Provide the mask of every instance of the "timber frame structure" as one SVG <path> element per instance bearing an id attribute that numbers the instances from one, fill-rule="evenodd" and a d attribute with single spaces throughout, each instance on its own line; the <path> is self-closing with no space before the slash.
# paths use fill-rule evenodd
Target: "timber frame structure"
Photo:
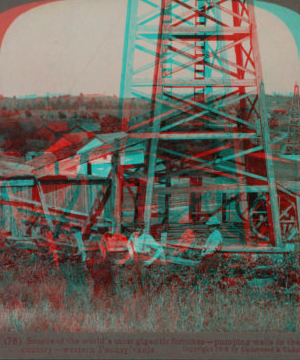
<path id="1" fill-rule="evenodd" d="M 101 145 L 80 153 L 76 146 L 53 153 L 46 153 L 24 163 L 13 163 L 2 157 L 0 162 L 1 178 L 1 205 L 11 209 L 17 230 L 9 234 L 8 221 L 4 221 L 3 235 L 12 246 L 17 240 L 36 239 L 29 234 L 37 219 L 48 235 L 50 249 L 57 262 L 56 254 L 65 244 L 61 233 L 81 233 L 73 246 L 84 256 L 85 243 L 93 232 L 102 232 L 109 223 L 104 222 L 103 212 L 109 218 L 113 214 L 121 231 L 134 228 L 139 222 L 145 222 L 146 230 L 167 247 L 175 247 L 185 229 L 193 230 L 197 240 L 208 238 L 205 223 L 210 216 L 218 217 L 225 242 L 222 252 L 279 253 L 291 251 L 293 243 L 299 240 L 300 206 L 298 183 L 299 175 L 298 166 L 289 161 L 289 175 L 284 176 L 281 160 L 273 155 L 273 146 L 288 136 L 271 136 L 268 123 L 253 0 L 128 0 L 121 83 L 119 115 L 121 122 L 121 132 L 94 136 L 101 139 Z M 107 178 L 94 177 L 90 174 L 76 177 L 59 175 L 73 171 L 83 164 L 87 164 L 112 154 L 112 170 Z M 131 96 L 149 99 L 150 107 L 148 112 L 135 118 L 132 114 Z M 84 211 L 73 210 L 82 188 L 94 184 L 98 187 L 93 198 L 89 189 L 85 194 L 89 201 Z M 126 156 L 135 147 L 143 148 L 144 163 L 126 165 Z M 51 197 L 62 196 L 63 206 L 51 205 L 44 195 L 48 185 L 57 186 Z M 139 54 L 146 55 L 149 61 L 142 63 L 137 61 Z M 202 245 L 200 240 L 193 248 L 201 251 Z M 28 229 L 24 230 L 24 219 L 29 219 Z M 188 260 L 169 258 L 173 261 L 187 263 Z M 23 193 L 33 189 L 28 196 Z"/>
<path id="2" fill-rule="evenodd" d="M 153 217 L 153 199 L 158 192 L 165 200 L 163 223 L 168 224 L 167 231 L 171 231 L 174 226 L 170 220 L 170 210 L 171 198 L 183 192 L 190 192 L 189 217 L 187 222 L 191 228 L 211 215 L 216 215 L 224 222 L 228 205 L 234 201 L 242 224 L 242 237 L 247 247 L 252 246 L 254 239 L 282 250 L 285 243 L 297 238 L 298 232 L 296 198 L 298 204 L 298 193 L 287 188 L 276 180 L 272 151 L 275 143 L 283 139 L 270 136 L 266 106 L 253 1 L 243 0 L 206 1 L 202 0 L 129 0 L 128 5 L 123 58 L 120 115 L 122 119 L 122 131 L 128 134 L 128 139 L 143 139 L 145 146 L 146 159 L 143 167 L 131 172 L 140 183 L 137 195 L 138 221 L 144 221 L 147 231 L 158 226 Z M 120 152 L 116 150 L 114 158 L 114 215 L 121 226 L 122 222 L 123 185 L 131 178 L 127 171 L 125 180 L 123 168 L 120 164 Z M 130 118 L 130 96 L 145 98 L 152 102 L 147 121 Z M 201 197 L 209 192 L 222 198 L 222 204 L 204 214 L 201 210 Z M 135 59 L 140 53 L 146 54 L 151 60 L 138 68 L 135 64 Z M 172 178 L 186 177 L 187 183 L 182 186 L 171 185 Z M 126 150 L 126 137 L 117 144 L 122 143 L 123 157 Z M 204 178 L 209 185 L 204 186 Z"/>

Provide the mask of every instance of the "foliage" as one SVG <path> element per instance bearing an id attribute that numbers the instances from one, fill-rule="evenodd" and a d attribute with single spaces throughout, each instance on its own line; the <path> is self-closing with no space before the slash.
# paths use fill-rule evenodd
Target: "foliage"
<path id="1" fill-rule="evenodd" d="M 116 294 L 112 297 L 103 291 L 97 299 L 93 295 L 93 282 L 86 268 L 67 259 L 57 270 L 51 262 L 39 261 L 36 255 L 13 259 L 9 256 L 2 256 L 0 279 L 0 331 L 77 332 L 128 332 L 139 331 L 162 332 L 238 332 L 242 331 L 255 332 L 283 332 L 296 330 L 297 308 L 296 304 L 298 285 L 279 288 L 275 283 L 265 287 L 255 286 L 248 283 L 238 287 L 234 286 L 221 287 L 216 281 L 215 276 L 223 276 L 221 268 L 230 260 L 223 258 L 223 265 L 212 269 L 211 274 L 200 274 L 197 269 L 178 265 L 152 266 L 150 271 L 143 268 L 143 282 L 147 289 L 145 294 L 133 292 L 134 288 L 129 281 L 128 270 L 120 266 L 115 274 L 117 278 Z M 229 262 L 234 265 L 242 264 L 244 260 L 236 258 Z M 287 266 L 291 259 L 286 258 Z"/>

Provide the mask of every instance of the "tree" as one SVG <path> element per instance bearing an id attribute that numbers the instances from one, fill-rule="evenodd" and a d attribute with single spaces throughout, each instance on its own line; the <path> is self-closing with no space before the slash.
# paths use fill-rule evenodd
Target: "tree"
<path id="1" fill-rule="evenodd" d="M 6 107 L 4 105 L 1 109 L 0 114 L 2 118 L 7 118 L 8 116 L 7 115 L 8 111 Z"/>
<path id="2" fill-rule="evenodd" d="M 26 117 L 28 118 L 32 117 L 32 114 L 30 110 L 26 110 L 25 113 Z"/>
<path id="3" fill-rule="evenodd" d="M 79 117 L 83 119 L 87 119 L 87 112 L 82 110 L 83 111 L 80 111 Z"/>
<path id="4" fill-rule="evenodd" d="M 108 114 L 103 118 L 101 118 L 100 123 L 100 128 L 102 133 L 112 133 L 120 131 L 120 127 L 119 120 L 118 118 Z"/>
<path id="5" fill-rule="evenodd" d="M 66 119 L 67 117 L 66 115 L 63 111 L 59 111 L 58 114 L 59 118 L 62 119 Z"/>
<path id="6" fill-rule="evenodd" d="M 100 115 L 95 111 L 93 111 L 91 115 L 91 118 L 96 121 L 99 122 L 100 120 Z"/>

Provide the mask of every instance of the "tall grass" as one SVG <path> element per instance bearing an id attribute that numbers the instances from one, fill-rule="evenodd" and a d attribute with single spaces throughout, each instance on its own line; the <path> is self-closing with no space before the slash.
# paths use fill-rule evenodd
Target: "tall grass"
<path id="1" fill-rule="evenodd" d="M 117 284 L 115 296 L 108 296 L 104 291 L 96 299 L 93 295 L 93 281 L 89 276 L 88 272 L 81 269 L 66 269 L 62 271 L 44 268 L 40 265 L 27 267 L 25 275 L 20 268 L 2 270 L 0 293 L 0 332 L 22 332 L 144 332 L 292 332 L 296 331 L 297 312 L 296 301 L 297 285 L 280 290 L 273 284 L 265 288 L 248 285 L 238 288 L 222 290 L 212 281 L 202 279 L 195 285 L 180 286 L 174 282 L 163 283 L 159 289 L 153 284 L 145 294 L 138 292 L 134 294 L 129 284 Z"/>

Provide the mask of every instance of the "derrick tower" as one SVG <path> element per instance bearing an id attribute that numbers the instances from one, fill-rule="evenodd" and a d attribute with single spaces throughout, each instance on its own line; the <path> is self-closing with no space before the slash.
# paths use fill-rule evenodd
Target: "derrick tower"
<path id="1" fill-rule="evenodd" d="M 254 238 L 267 241 L 279 247 L 283 245 L 284 235 L 281 212 L 285 210 L 278 197 L 271 154 L 272 143 L 277 141 L 271 139 L 268 125 L 257 32 L 253 5 L 251 0 L 208 1 L 204 0 L 128 0 L 128 5 L 122 69 L 120 115 L 122 119 L 122 132 L 128 134 L 116 141 L 113 165 L 114 184 L 113 195 L 115 216 L 120 225 L 124 225 L 124 212 L 122 208 L 125 188 L 135 186 L 135 222 L 144 221 L 147 231 L 166 224 L 169 232 L 182 218 L 183 208 L 187 209 L 184 223 L 199 228 L 210 215 L 218 216 L 230 237 L 236 229 L 247 245 L 251 245 Z M 143 145 L 145 157 L 144 164 L 128 169 L 121 160 L 130 147 L 138 143 Z M 150 105 L 149 111 L 136 119 L 131 116 L 130 100 L 131 96 L 147 99 Z"/>
<path id="2" fill-rule="evenodd" d="M 292 117 L 299 117 L 300 115 L 299 98 L 299 87 L 296 81 L 294 88 L 294 94 L 292 108 L 292 114 L 291 112 Z"/>
<path id="3" fill-rule="evenodd" d="M 295 83 L 294 90 L 294 94 L 293 99 L 292 108 L 290 112 L 290 119 L 289 123 L 290 123 L 288 131 L 288 137 L 286 149 L 286 155 L 296 155 L 300 154 L 300 150 L 299 146 L 300 142 L 300 135 L 299 133 L 300 129 L 299 125 L 300 119 L 300 110 L 299 91 L 299 87 L 297 83 Z"/>

